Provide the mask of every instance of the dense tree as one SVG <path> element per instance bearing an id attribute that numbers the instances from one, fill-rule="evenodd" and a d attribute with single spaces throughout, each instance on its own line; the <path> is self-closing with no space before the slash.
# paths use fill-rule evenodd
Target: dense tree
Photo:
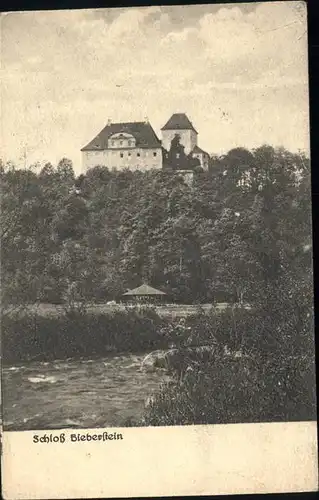
<path id="1" fill-rule="evenodd" d="M 252 151 L 237 147 L 211 163 L 209 172 L 197 172 L 191 188 L 173 171 L 132 172 L 128 170 L 112 171 L 99 165 L 76 179 L 71 161 L 63 158 L 56 167 L 46 164 L 38 175 L 29 169 L 17 169 L 11 164 L 1 165 L 2 199 L 1 221 L 2 239 L 2 283 L 6 302 L 30 302 L 55 296 L 62 300 L 70 283 L 79 282 L 83 295 L 93 300 L 108 300 L 126 289 L 147 281 L 172 293 L 176 300 L 205 302 L 215 300 L 253 301 L 261 306 L 275 307 L 275 289 L 283 296 L 285 290 L 311 286 L 311 223 L 309 159 L 303 154 L 293 154 L 285 150 L 264 146 Z M 57 279 L 56 263 L 63 260 L 66 249 L 79 248 L 81 256 L 72 255 L 79 264 L 75 271 L 66 266 L 60 269 L 61 278 Z M 177 136 L 172 142 L 172 150 L 182 149 Z M 83 274 L 87 278 L 83 286 Z"/>

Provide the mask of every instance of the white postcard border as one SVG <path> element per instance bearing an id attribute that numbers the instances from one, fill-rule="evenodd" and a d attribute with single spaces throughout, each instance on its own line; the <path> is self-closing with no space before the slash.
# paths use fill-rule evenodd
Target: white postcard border
<path id="1" fill-rule="evenodd" d="M 3 433 L 2 475 L 3 495 L 5 499 L 46 499 L 171 496 L 293 492 L 317 491 L 318 485 L 317 422 L 291 422 L 287 423 L 269 423 L 164 427 L 91 429 L 8 432 Z M 91 441 L 71 441 L 71 434 L 92 436 Z M 59 437 L 59 442 L 35 443 L 36 437 L 45 435 L 53 441 Z M 116 439 L 92 437 L 107 431 L 109 438 L 115 432 Z M 61 434 L 65 435 L 65 442 L 61 442 Z"/>

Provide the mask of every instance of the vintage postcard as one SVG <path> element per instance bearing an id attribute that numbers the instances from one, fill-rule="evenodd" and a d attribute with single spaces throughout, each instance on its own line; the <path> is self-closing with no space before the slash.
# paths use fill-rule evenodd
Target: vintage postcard
<path id="1" fill-rule="evenodd" d="M 318 480 L 315 370 L 307 33 L 307 10 L 304 1 L 246 3 L 3 13 L 0 19 L 1 63 L 1 285 L 2 495 L 8 500 L 177 496 L 315 491 Z"/>

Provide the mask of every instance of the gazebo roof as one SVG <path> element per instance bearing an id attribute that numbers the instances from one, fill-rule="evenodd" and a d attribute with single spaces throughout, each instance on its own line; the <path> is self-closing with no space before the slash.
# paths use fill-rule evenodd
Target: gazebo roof
<path id="1" fill-rule="evenodd" d="M 150 286 L 146 284 L 142 284 L 142 285 L 134 289 L 130 290 L 123 294 L 125 296 L 130 296 L 139 295 L 143 296 L 148 295 L 166 295 L 165 293 Z"/>

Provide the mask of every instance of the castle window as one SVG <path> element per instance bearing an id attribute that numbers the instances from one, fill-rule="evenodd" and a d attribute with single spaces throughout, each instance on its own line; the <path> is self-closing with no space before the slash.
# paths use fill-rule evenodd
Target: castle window
<path id="1" fill-rule="evenodd" d="M 176 155 L 177 160 L 178 159 L 180 158 L 180 154 L 178 152 Z"/>
<path id="2" fill-rule="evenodd" d="M 120 141 L 120 145 L 123 145 L 123 141 Z"/>
<path id="3" fill-rule="evenodd" d="M 130 139 L 128 142 L 129 147 L 130 146 L 132 145 L 132 141 Z"/>
<path id="4" fill-rule="evenodd" d="M 129 158 L 131 155 L 131 153 L 129 151 L 128 154 Z"/>
<path id="5" fill-rule="evenodd" d="M 153 156 L 156 157 L 157 156 L 157 152 L 153 152 Z"/>
<path id="6" fill-rule="evenodd" d="M 124 155 L 122 154 L 124 153 L 120 153 L 120 156 L 122 159 Z"/>
<path id="7" fill-rule="evenodd" d="M 137 157 L 140 157 L 140 154 L 141 153 L 137 152 Z"/>

